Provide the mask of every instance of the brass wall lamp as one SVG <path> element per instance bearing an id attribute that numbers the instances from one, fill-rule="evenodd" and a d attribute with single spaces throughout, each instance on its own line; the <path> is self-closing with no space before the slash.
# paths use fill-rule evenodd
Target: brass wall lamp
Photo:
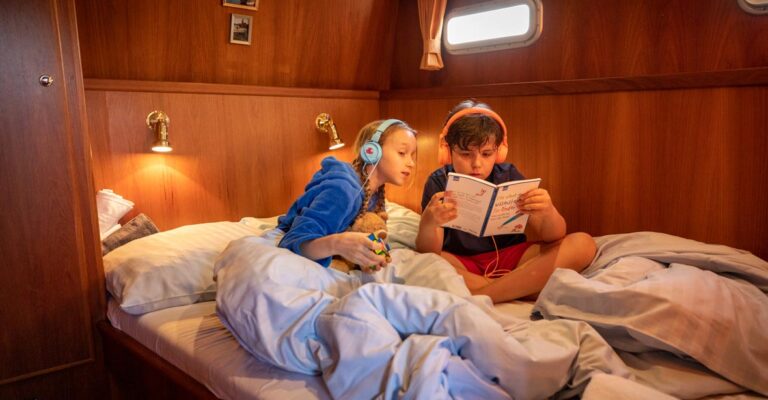
<path id="1" fill-rule="evenodd" d="M 331 117 L 328 113 L 320 113 L 316 118 L 315 124 L 317 129 L 322 132 L 328 135 L 330 139 L 329 150 L 334 150 L 342 147 L 345 145 L 338 135 L 335 124 Z"/>
<path id="2" fill-rule="evenodd" d="M 152 147 L 152 151 L 157 152 L 171 152 L 172 148 L 170 143 L 168 140 L 168 127 L 171 121 L 165 112 L 156 110 L 148 114 L 146 121 L 147 125 L 153 132 L 155 137 L 155 141 Z"/>

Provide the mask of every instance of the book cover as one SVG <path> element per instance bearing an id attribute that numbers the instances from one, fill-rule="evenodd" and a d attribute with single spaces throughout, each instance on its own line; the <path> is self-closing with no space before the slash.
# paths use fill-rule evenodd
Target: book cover
<path id="1" fill-rule="evenodd" d="M 507 182 L 497 185 L 478 178 L 452 172 L 448 174 L 446 192 L 451 192 L 451 198 L 455 200 L 458 212 L 457 218 L 443 225 L 445 227 L 461 230 L 480 237 L 495 235 L 523 233 L 529 216 L 519 211 L 516 202 L 519 196 L 539 186 L 541 179 L 539 178 Z"/>

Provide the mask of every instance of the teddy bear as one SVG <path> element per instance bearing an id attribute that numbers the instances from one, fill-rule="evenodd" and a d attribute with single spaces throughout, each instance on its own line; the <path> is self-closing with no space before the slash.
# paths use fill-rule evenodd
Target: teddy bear
<path id="1" fill-rule="evenodd" d="M 371 233 L 369 237 L 372 241 L 377 241 L 381 243 L 387 236 L 387 229 L 386 222 L 388 215 L 382 211 L 377 213 L 373 212 L 366 212 L 360 217 L 356 219 L 346 231 L 353 232 Z M 345 259 L 339 256 L 334 256 L 331 262 L 330 267 L 343 272 L 348 273 L 354 269 L 360 268 L 352 262 Z M 385 256 L 387 263 L 391 262 L 391 257 L 389 253 L 389 246 L 385 244 L 387 249 L 376 253 Z"/>

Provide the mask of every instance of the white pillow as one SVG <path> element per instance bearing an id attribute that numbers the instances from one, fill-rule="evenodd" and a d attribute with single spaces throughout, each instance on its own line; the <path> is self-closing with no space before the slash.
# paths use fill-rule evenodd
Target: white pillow
<path id="1" fill-rule="evenodd" d="M 404 248 L 415 250 L 415 242 L 418 232 L 421 215 L 410 209 L 396 203 L 387 201 L 384 205 L 388 215 L 387 227 L 388 233 L 387 241 L 393 249 Z"/>
<path id="2" fill-rule="evenodd" d="M 385 204 L 385 209 L 388 215 L 387 226 L 388 235 L 387 242 L 394 249 L 405 248 L 415 250 L 415 241 L 418 231 L 421 215 L 408 208 L 393 202 L 387 201 Z M 278 216 L 268 218 L 261 218 L 245 217 L 240 222 L 249 226 L 262 230 L 268 230 L 276 227 Z"/>
<path id="3" fill-rule="evenodd" d="M 128 200 L 108 189 L 101 189 L 96 195 L 97 210 L 99 222 L 100 235 L 102 240 L 108 236 L 121 218 L 134 207 L 134 203 Z"/>
<path id="4" fill-rule="evenodd" d="M 213 279 L 213 266 L 215 259 L 230 241 L 246 236 L 260 234 L 261 230 L 243 223 L 231 222 L 217 222 L 185 226 L 136 239 L 112 251 L 104 257 L 104 265 L 107 290 L 119 303 L 124 310 L 131 314 L 142 314 L 151 311 L 215 299 L 216 285 Z"/>
<path id="5" fill-rule="evenodd" d="M 264 231 L 270 230 L 275 228 L 278 224 L 277 220 L 281 216 L 272 216 L 274 217 L 261 218 L 249 217 L 245 217 L 240 220 L 240 223 L 259 230 Z"/>

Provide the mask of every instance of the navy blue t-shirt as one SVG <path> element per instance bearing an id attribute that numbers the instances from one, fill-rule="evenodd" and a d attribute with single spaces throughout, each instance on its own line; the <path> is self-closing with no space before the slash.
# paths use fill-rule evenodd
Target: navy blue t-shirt
<path id="1" fill-rule="evenodd" d="M 458 255 L 475 255 L 496 250 L 491 237 L 477 237 L 471 234 L 451 228 L 444 228 L 444 235 L 443 250 Z M 453 165 L 448 165 L 435 171 L 429 176 L 425 185 L 422 200 L 422 210 L 426 209 L 427 205 L 434 194 L 445 190 L 447 181 L 447 173 L 454 172 Z M 495 184 L 516 180 L 526 179 L 511 163 L 496 163 L 490 175 L 486 180 Z M 496 235 L 495 239 L 499 249 L 509 247 L 526 241 L 526 236 L 522 234 L 509 234 L 505 235 Z"/>

